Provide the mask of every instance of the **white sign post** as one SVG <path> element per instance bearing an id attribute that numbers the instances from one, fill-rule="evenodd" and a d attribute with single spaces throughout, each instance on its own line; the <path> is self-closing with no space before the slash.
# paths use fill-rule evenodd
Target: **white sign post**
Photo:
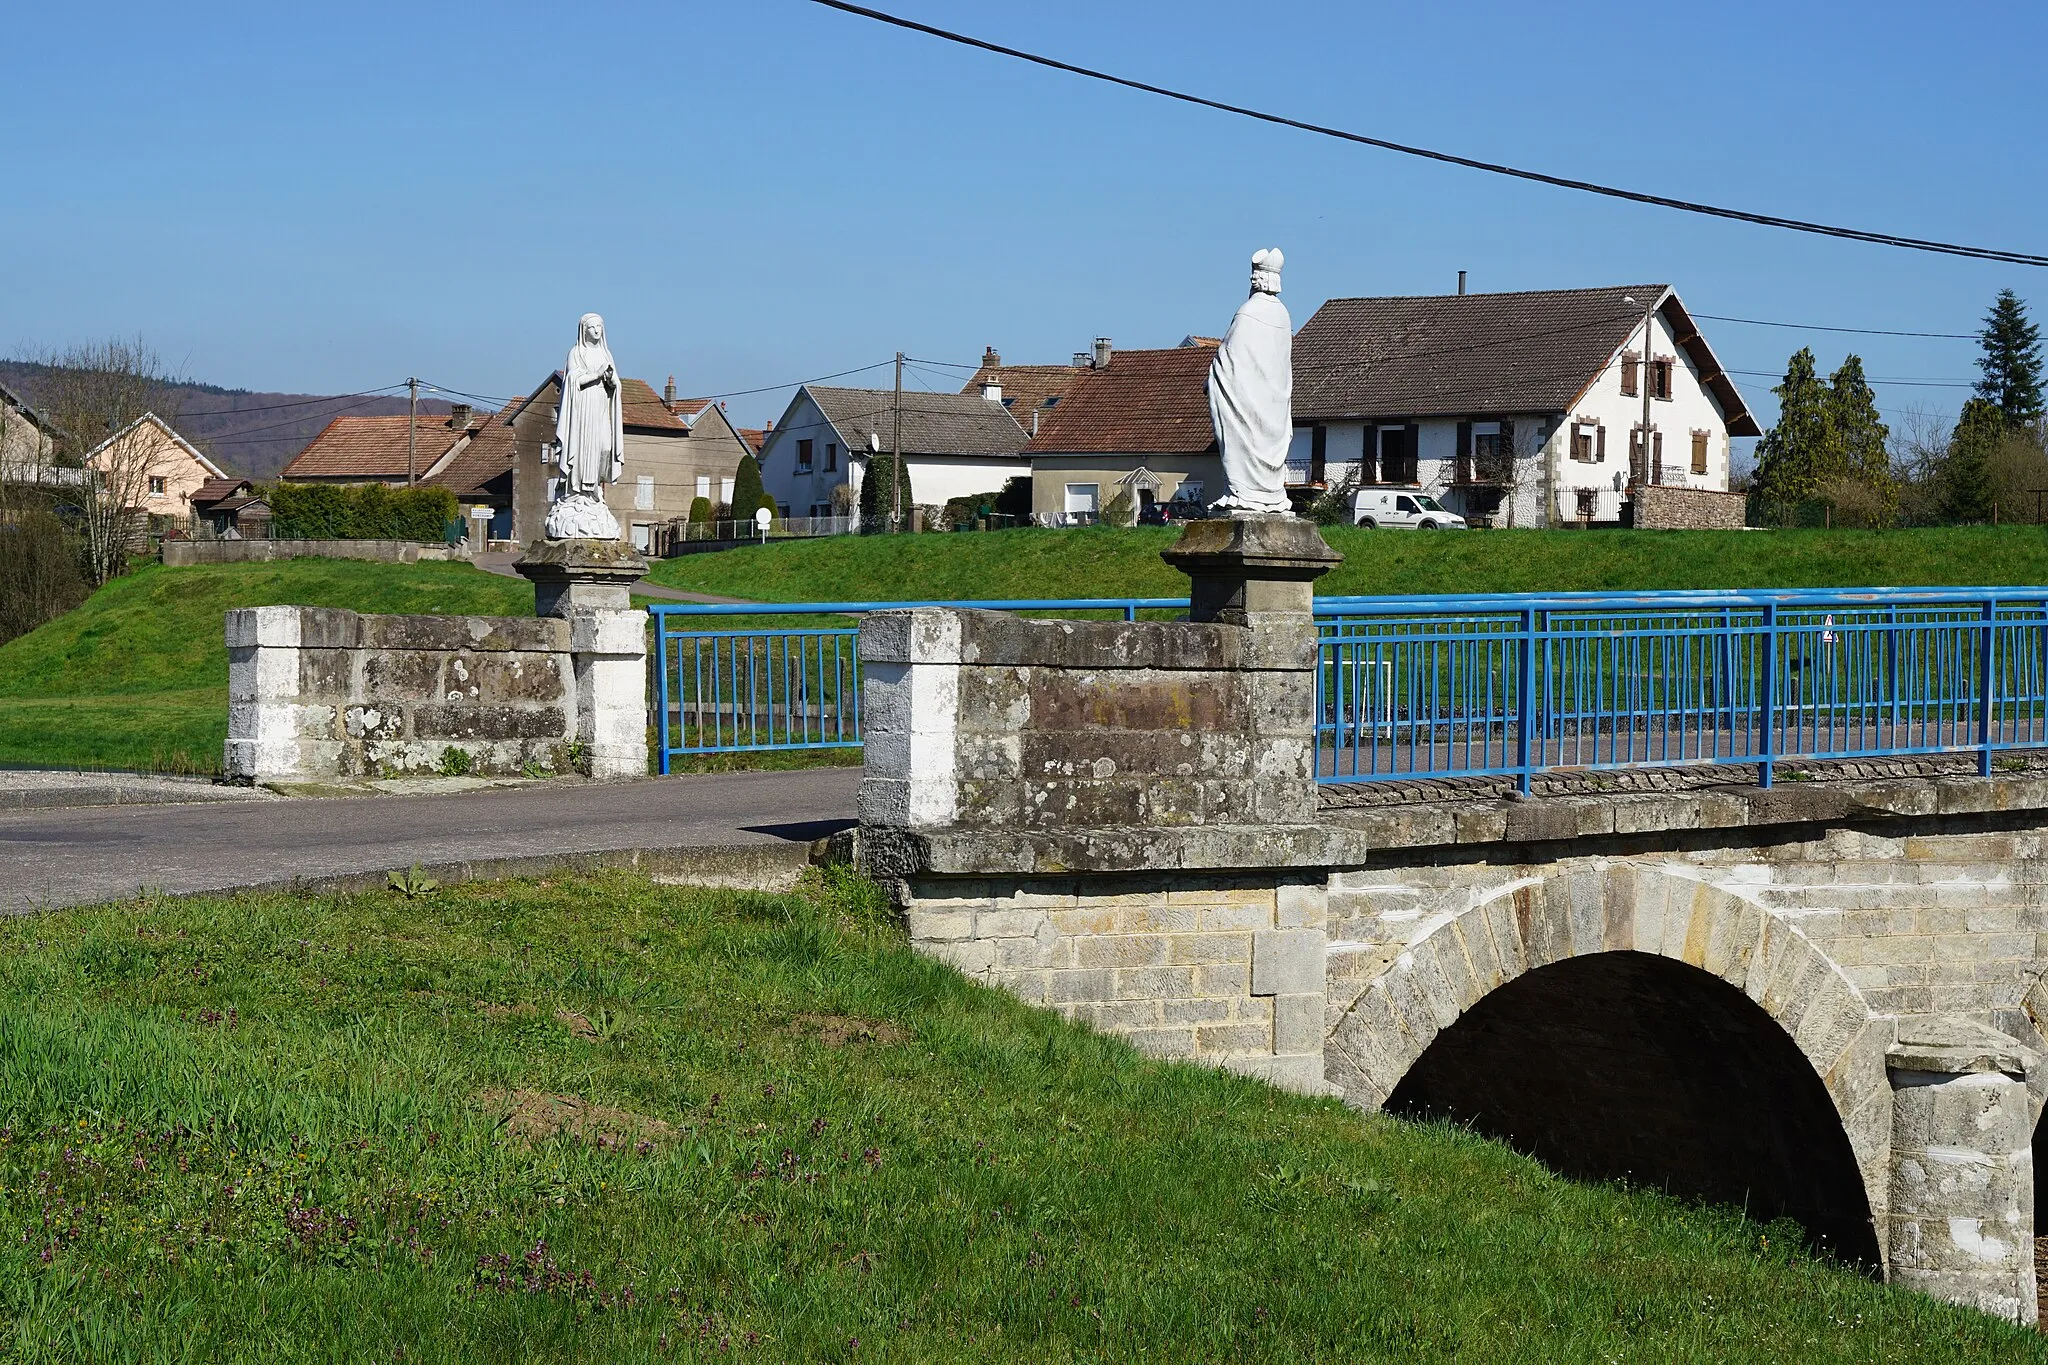
<path id="1" fill-rule="evenodd" d="M 760 540 L 764 542 L 774 516 L 765 506 L 756 510 L 754 518 Z"/>

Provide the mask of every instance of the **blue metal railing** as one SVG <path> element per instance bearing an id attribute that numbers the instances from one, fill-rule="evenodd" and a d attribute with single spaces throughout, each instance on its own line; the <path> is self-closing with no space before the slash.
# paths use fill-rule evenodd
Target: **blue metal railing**
<path id="1" fill-rule="evenodd" d="M 861 743 L 858 624 L 793 625 L 751 623 L 789 618 L 856 617 L 869 611 L 924 606 L 971 607 L 1005 611 L 1110 613 L 1132 621 L 1140 610 L 1187 611 L 1186 598 L 1120 598 L 1116 599 L 1031 599 L 780 604 L 662 605 L 651 607 L 658 766 L 667 775 L 676 757 L 722 753 L 859 747 Z M 746 619 L 727 628 L 698 628 L 694 623 L 729 621 Z"/>
<path id="2" fill-rule="evenodd" d="M 1972 752 L 1985 773 L 1998 749 L 2048 746 L 2048 588 L 1696 591 L 1318 598 L 1315 609 L 1321 636 L 1316 698 L 1317 778 L 1327 784 L 1481 775 L 1512 776 L 1526 792 L 1534 774 L 1552 769 L 1754 764 L 1765 787 L 1784 760 Z M 793 622 L 911 606 L 954 606 L 1016 611 L 1106 613 L 1133 621 L 1140 610 L 1185 612 L 1184 597 L 653 607 L 659 766 L 683 755 L 860 746 L 858 627 L 850 621 Z"/>

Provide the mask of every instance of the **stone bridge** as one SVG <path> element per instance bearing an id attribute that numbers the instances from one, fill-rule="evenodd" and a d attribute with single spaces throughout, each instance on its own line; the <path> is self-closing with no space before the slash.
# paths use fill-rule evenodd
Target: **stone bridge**
<path id="1" fill-rule="evenodd" d="M 1401 800 L 1317 790 L 1312 771 L 1314 635 L 1306 594 L 1331 557 L 1303 522 L 1197 522 L 1170 558 L 1194 578 L 1192 621 L 1177 623 L 1036 622 L 947 608 L 875 613 L 862 626 L 869 773 L 862 792 L 862 858 L 895 886 L 915 943 L 979 978 L 1162 1056 L 1218 1065 L 1372 1110 L 1455 1118 L 1577 1177 L 1617 1179 L 1796 1219 L 1818 1245 L 1893 1279 L 2010 1319 L 2036 1320 L 2034 1147 L 2043 1098 L 2048 767 L 1980 777 L 1939 763 L 1838 765 L 1770 790 L 1741 785 L 1742 770 L 1683 774 L 1662 791 L 1601 790 L 1628 781 L 1581 774 L 1565 793 L 1517 800 L 1449 784 Z"/>

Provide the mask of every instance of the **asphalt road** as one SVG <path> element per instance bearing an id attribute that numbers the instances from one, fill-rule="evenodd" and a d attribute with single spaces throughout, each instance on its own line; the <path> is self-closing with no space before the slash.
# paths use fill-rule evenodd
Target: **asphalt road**
<path id="1" fill-rule="evenodd" d="M 0 915 L 119 898 L 147 889 L 173 894 L 475 860 L 639 848 L 806 843 L 853 822 L 860 768 L 820 768 L 783 772 L 694 775 L 612 784 L 535 787 L 428 796 L 388 796 L 93 808 L 0 814 Z"/>

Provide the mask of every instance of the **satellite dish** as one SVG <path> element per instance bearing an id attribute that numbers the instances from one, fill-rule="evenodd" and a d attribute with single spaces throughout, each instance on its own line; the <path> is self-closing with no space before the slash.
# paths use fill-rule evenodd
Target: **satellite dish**
<path id="1" fill-rule="evenodd" d="M 880 443 L 878 433 L 870 431 L 868 438 L 867 443 L 870 454 L 880 454 Z"/>

